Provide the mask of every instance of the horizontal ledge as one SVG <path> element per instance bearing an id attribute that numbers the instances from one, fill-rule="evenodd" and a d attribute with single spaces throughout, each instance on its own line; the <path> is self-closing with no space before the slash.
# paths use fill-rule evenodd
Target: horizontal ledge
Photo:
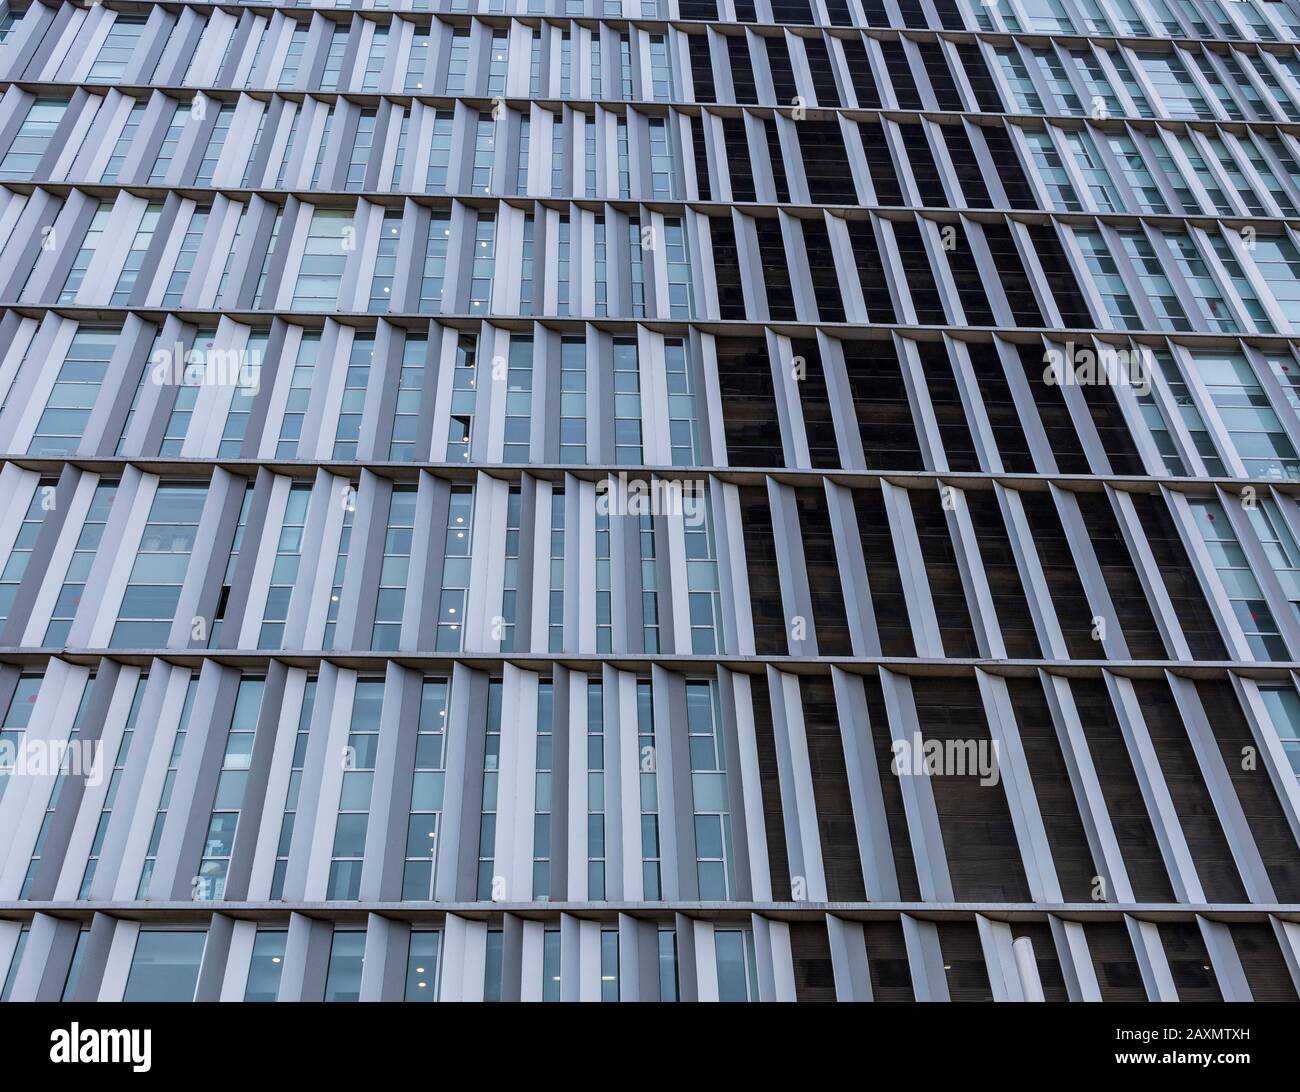
<path id="1" fill-rule="evenodd" d="M 742 33 L 746 30 L 780 32 L 788 30 L 798 36 L 810 36 L 824 31 L 837 38 L 859 33 L 888 39 L 905 36 L 925 41 L 938 39 L 1012 41 L 1110 42 L 1148 46 L 1154 43 L 1233 46 L 1252 45 L 1279 51 L 1297 43 L 1294 39 L 1260 40 L 1246 38 L 1196 37 L 1096 33 L 1085 31 L 1021 31 L 975 28 L 873 26 L 869 24 L 823 24 L 812 22 L 777 22 L 649 17 L 625 15 L 524 12 L 461 12 L 383 8 L 373 5 L 361 7 L 323 7 L 272 0 L 170 0 L 168 6 L 203 9 L 270 11 L 288 14 L 320 13 L 334 22 L 349 21 L 353 14 L 372 22 L 387 23 L 398 17 L 419 25 L 431 24 L 434 19 L 455 26 L 478 21 L 490 25 L 505 25 L 513 21 L 531 25 L 560 24 L 631 26 L 661 30 L 666 28 L 706 30 L 728 28 Z M 155 4 L 139 2 L 118 2 L 103 6 L 130 12 L 151 9 Z"/>
<path id="2" fill-rule="evenodd" d="M 368 330 L 382 320 L 405 326 L 435 321 L 447 327 L 464 328 L 485 322 L 509 331 L 537 325 L 564 330 L 589 326 L 620 332 L 645 327 L 666 334 L 681 335 L 695 330 L 732 336 L 768 332 L 804 337 L 821 330 L 830 336 L 850 335 L 849 340 L 885 340 L 888 334 L 928 334 L 933 341 L 949 333 L 963 340 L 982 343 L 995 335 L 1014 342 L 1031 343 L 1044 337 L 1056 341 L 1088 336 L 1106 342 L 1157 343 L 1167 341 L 1219 346 L 1241 342 L 1266 347 L 1300 344 L 1300 333 L 1235 333 L 1147 329 L 1118 331 L 1096 327 L 972 326 L 951 324 L 885 323 L 788 319 L 662 318 L 658 317 L 523 315 L 488 313 L 371 312 L 367 311 L 167 307 L 156 305 L 127 305 L 44 303 L 0 300 L 0 309 L 33 318 L 51 313 L 98 322 L 110 322 L 135 316 L 151 321 L 166 318 L 208 323 L 223 317 L 244 325 L 264 325 L 277 319 L 315 329 L 329 320 Z"/>
<path id="3" fill-rule="evenodd" d="M 751 110 L 791 117 L 797 110 L 813 120 L 840 114 L 867 119 L 920 116 L 951 120 L 972 119 L 1023 120 L 1063 123 L 1075 126 L 1084 121 L 1102 128 L 1121 128 L 1125 125 L 1249 128 L 1256 125 L 1300 133 L 1300 121 L 1281 119 L 1184 118 L 1158 115 L 1146 116 L 1112 115 L 1102 118 L 1083 113 L 1075 114 L 1035 113 L 900 106 L 822 105 L 807 103 L 715 102 L 678 99 L 595 99 L 571 96 L 488 94 L 386 90 L 243 87 L 78 82 L 63 80 L 0 79 L 0 90 L 15 87 L 22 91 L 46 93 L 63 88 L 94 95 L 116 91 L 128 97 L 156 92 L 189 99 L 198 94 L 218 102 L 241 96 L 256 98 L 275 96 L 295 101 L 309 97 L 323 101 L 354 100 L 360 105 L 374 105 L 386 100 L 401 103 L 453 104 L 458 102 L 490 108 L 500 101 L 508 106 L 522 104 L 542 106 L 549 109 L 600 107 L 615 113 L 631 108 L 665 114 L 668 110 L 726 112 Z M 1285 56 L 1300 46 L 1299 42 L 1279 44 L 1278 54 Z M 1065 36 L 1041 35 L 1043 43 L 1063 40 Z M 1264 45 L 1243 40 L 1244 45 Z M 1079 39 L 1089 43 L 1098 39 Z"/>
<path id="4" fill-rule="evenodd" d="M 830 212 L 851 220 L 866 219 L 871 212 L 893 221 L 918 216 L 943 222 L 966 217 L 978 221 L 1005 219 L 1036 223 L 1054 219 L 1069 224 L 1105 223 L 1123 227 L 1150 223 L 1158 228 L 1174 225 L 1246 227 L 1273 226 L 1284 229 L 1296 221 L 1287 216 L 1188 213 L 1106 212 L 1029 208 L 940 205 L 888 205 L 858 202 L 783 201 L 641 198 L 605 196 L 437 192 L 418 190 L 334 190 L 215 185 L 136 183 L 0 179 L 0 186 L 24 193 L 39 189 L 63 195 L 77 190 L 92 194 L 115 194 L 125 190 L 142 197 L 177 195 L 199 201 L 214 195 L 294 199 L 317 206 L 330 207 L 362 200 L 378 205 L 395 205 L 411 199 L 435 208 L 457 201 L 477 208 L 503 204 L 513 207 L 565 208 L 639 210 L 674 212 L 689 209 L 706 215 L 731 213 Z M 10 301 L 0 307 L 44 306 Z M 391 312 L 355 312 L 380 318 Z M 76 303 L 55 303 L 48 307 L 78 307 Z M 334 312 L 308 311 L 308 315 Z M 648 321 L 700 321 L 652 319 Z M 1300 136 L 1300 123 L 1293 127 Z"/>
<path id="5" fill-rule="evenodd" d="M 843 657 L 823 656 L 658 654 L 531 652 L 527 653 L 410 651 L 306 650 L 87 648 L 45 648 L 12 646 L 0 648 L 0 663 L 26 666 L 56 660 L 87 666 L 105 659 L 143 666 L 158 658 L 179 666 L 200 666 L 209 659 L 226 666 L 264 670 L 277 663 L 289 668 L 309 668 L 325 663 L 344 668 L 377 672 L 391 662 L 402 667 L 448 671 L 458 663 L 477 670 L 500 670 L 507 664 L 533 670 L 539 665 L 585 670 L 595 665 L 642 673 L 656 666 L 688 673 L 722 668 L 748 674 L 758 674 L 770 667 L 796 674 L 825 675 L 835 668 L 854 674 L 871 675 L 881 668 L 912 676 L 968 676 L 979 670 L 1006 677 L 1036 677 L 1040 670 L 1064 677 L 1095 678 L 1105 671 L 1132 678 L 1160 678 L 1166 672 L 1192 679 L 1219 679 L 1228 674 L 1264 679 L 1282 678 L 1300 670 L 1300 661 L 1236 661 L 988 659 L 952 657 Z"/>
<path id="6" fill-rule="evenodd" d="M 891 919 L 901 914 L 937 921 L 966 919 L 975 914 L 1002 921 L 1044 920 L 1049 914 L 1069 920 L 1117 920 L 1128 914 L 1147 921 L 1184 921 L 1199 915 L 1230 921 L 1261 921 L 1273 916 L 1300 923 L 1300 904 L 1055 903 L 901 902 L 742 902 L 692 901 L 650 902 L 487 902 L 295 901 L 262 902 L 0 901 L 0 920 L 23 920 L 37 913 L 84 920 L 98 913 L 129 920 L 180 924 L 206 920 L 218 914 L 241 920 L 286 921 L 291 913 L 344 922 L 363 922 L 370 913 L 414 923 L 440 920 L 449 914 L 481 919 L 507 914 L 528 918 L 552 918 L 558 914 L 570 914 L 590 919 L 611 920 L 621 914 L 670 920 L 677 913 L 703 920 L 744 920 L 754 913 L 791 921 L 814 919 L 828 914 L 860 921 Z"/>
<path id="7" fill-rule="evenodd" d="M 129 467 L 159 476 L 209 478 L 216 467 L 249 478 L 262 469 L 299 480 L 312 478 L 320 469 L 339 477 L 357 478 L 362 470 L 396 481 L 417 480 L 422 472 L 453 481 L 471 481 L 480 473 L 512 481 L 526 475 L 547 480 L 560 480 L 568 474 L 590 482 L 625 473 L 631 481 L 654 478 L 680 480 L 714 477 L 735 484 L 761 484 L 767 477 L 791 485 L 806 486 L 823 479 L 846 486 L 870 486 L 885 482 L 905 488 L 917 488 L 931 483 L 981 489 L 998 485 L 1017 490 L 1042 491 L 1053 485 L 1080 492 L 1097 492 L 1107 485 L 1126 492 L 1153 494 L 1165 486 L 1183 493 L 1204 494 L 1219 488 L 1238 491 L 1246 487 L 1267 488 L 1300 498 L 1300 481 L 1219 477 L 1182 477 L 1147 475 L 1098 475 L 979 471 L 840 469 L 738 466 L 671 466 L 667 465 L 380 461 L 376 460 L 289 460 L 278 458 L 199 458 L 91 455 L 41 456 L 0 453 L 0 468 L 7 463 L 39 473 L 57 473 L 67 466 L 94 473 L 120 473 Z"/>

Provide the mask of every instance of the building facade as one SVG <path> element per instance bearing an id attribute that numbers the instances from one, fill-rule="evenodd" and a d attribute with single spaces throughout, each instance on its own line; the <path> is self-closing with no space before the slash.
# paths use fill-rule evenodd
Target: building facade
<path id="1" fill-rule="evenodd" d="M 369 0 L 348 4 L 7 0 L 0 16 L 0 837 L 0 980 L 6 1000 L 1296 1000 L 1300 971 L 1300 5 L 1293 0 Z"/>

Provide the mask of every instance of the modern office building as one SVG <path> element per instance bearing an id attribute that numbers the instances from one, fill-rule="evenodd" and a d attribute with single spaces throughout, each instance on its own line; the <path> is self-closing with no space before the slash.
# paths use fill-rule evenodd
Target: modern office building
<path id="1" fill-rule="evenodd" d="M 6 0 L 0 8 L 0 954 L 6 1000 L 1296 1000 L 1300 966 L 1300 8 L 1298 0 L 398 0 L 344 4 Z"/>

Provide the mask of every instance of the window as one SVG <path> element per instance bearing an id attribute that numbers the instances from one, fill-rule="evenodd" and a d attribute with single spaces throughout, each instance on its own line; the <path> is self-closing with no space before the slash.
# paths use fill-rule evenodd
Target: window
<path id="1" fill-rule="evenodd" d="M 1030 49 L 1029 51 L 1038 65 L 1043 81 L 1050 89 L 1056 100 L 1054 107 L 1047 113 L 1058 114 L 1079 114 L 1083 112 L 1083 108 L 1075 92 L 1064 67 L 1055 51 L 1050 49 Z"/>
<path id="2" fill-rule="evenodd" d="M 560 463 L 581 464 L 587 461 L 586 444 L 587 422 L 587 374 L 585 341 L 579 337 L 563 337 L 561 342 L 560 451 Z"/>
<path id="3" fill-rule="evenodd" d="M 359 1002 L 366 936 L 363 930 L 336 927 L 332 937 L 324 997 L 325 1002 Z"/>
<path id="4" fill-rule="evenodd" d="M 157 487 L 110 642 L 110 648 L 163 648 L 167 646 L 170 633 L 176 623 L 181 588 L 187 571 L 206 497 L 206 486 L 164 482 Z"/>
<path id="5" fill-rule="evenodd" d="M 687 714 L 699 897 L 703 901 L 725 900 L 734 896 L 735 883 L 730 856 L 731 832 L 727 784 L 726 760 L 714 683 L 693 680 L 686 683 Z"/>
<path id="6" fill-rule="evenodd" d="M 427 337 L 408 333 L 404 340 L 393 426 L 388 458 L 395 461 L 413 461 L 417 454 L 416 442 L 418 434 L 428 344 Z"/>
<path id="7" fill-rule="evenodd" d="M 673 88 L 672 69 L 670 64 L 666 39 L 663 34 L 650 34 L 649 41 L 651 68 L 652 94 L 655 101 L 666 102 L 673 98 Z"/>
<path id="8" fill-rule="evenodd" d="M 102 479 L 96 486 L 77 538 L 76 545 L 64 575 L 64 581 L 54 605 L 43 643 L 48 647 L 65 647 L 72 623 L 81 604 L 85 583 L 98 550 L 119 485 L 116 480 Z"/>
<path id="9" fill-rule="evenodd" d="M 1162 215 L 1169 213 L 1169 209 L 1138 148 L 1131 137 L 1125 134 L 1107 133 L 1105 138 L 1125 180 L 1137 201 L 1137 212 Z"/>
<path id="10" fill-rule="evenodd" d="M 310 399 L 321 334 L 314 332 L 302 332 L 290 380 L 290 387 L 281 424 L 280 436 L 276 448 L 276 458 L 294 458 L 297 454 L 303 423 Z"/>
<path id="11" fill-rule="evenodd" d="M 688 319 L 693 317 L 693 300 L 690 259 L 686 236 L 681 220 L 676 218 L 664 218 L 665 243 L 670 317 L 677 319 Z"/>
<path id="12" fill-rule="evenodd" d="M 103 184 L 115 183 L 118 179 L 121 168 L 147 107 L 146 103 L 137 101 L 132 105 L 126 121 L 116 141 L 113 152 L 107 163 L 101 180 Z"/>
<path id="13" fill-rule="evenodd" d="M 430 32 L 429 28 L 418 27 L 414 30 L 412 44 L 407 64 L 407 69 L 403 89 L 407 94 L 423 90 L 425 77 L 428 65 Z"/>
<path id="14" fill-rule="evenodd" d="M 6 561 L 0 571 L 0 624 L 6 621 L 19 585 L 25 574 L 46 513 L 54 508 L 56 480 L 42 479 L 34 490 Z"/>
<path id="15" fill-rule="evenodd" d="M 470 574 L 470 558 L 474 497 L 472 486 L 458 485 L 451 488 L 445 543 L 441 593 L 435 647 L 441 651 L 459 651 L 462 647 Z"/>
<path id="16" fill-rule="evenodd" d="M 1024 134 L 1029 147 L 1034 167 L 1053 207 L 1061 211 L 1081 211 L 1082 206 L 1064 165 L 1048 132 L 1025 130 Z"/>
<path id="17" fill-rule="evenodd" d="M 359 899 L 378 746 L 379 731 L 384 692 L 384 679 L 362 678 L 356 682 L 351 713 L 350 730 L 343 758 L 343 772 L 326 894 L 330 900 L 354 900 Z"/>
<path id="18" fill-rule="evenodd" d="M 749 929 L 730 929 L 714 928 L 714 939 L 719 995 L 719 1002 L 758 1001 L 756 962 L 753 934 Z"/>
<path id="19" fill-rule="evenodd" d="M 668 392 L 669 430 L 673 466 L 691 466 L 699 463 L 699 435 L 694 383 L 688 362 L 686 342 L 679 338 L 667 338 L 664 345 Z"/>
<path id="20" fill-rule="evenodd" d="M 358 192 L 364 190 L 367 169 L 374 155 L 375 132 L 377 113 L 373 108 L 360 111 L 344 186 L 347 191 Z M 386 213 L 385 218 L 386 222 L 391 213 Z"/>
<path id="21" fill-rule="evenodd" d="M 1177 119 L 1214 119 L 1215 113 L 1211 106 L 1204 100 L 1196 89 L 1196 84 L 1179 58 L 1173 53 L 1160 53 L 1147 51 L 1134 54 L 1165 108 L 1166 116 Z"/>
<path id="22" fill-rule="evenodd" d="M 374 354 L 374 335 L 354 335 L 350 350 L 333 451 L 334 460 L 356 459 L 364 408 Z"/>
<path id="23" fill-rule="evenodd" d="M 73 338 L 28 447 L 28 453 L 34 455 L 73 455 L 80 446 L 86 425 L 99 394 L 109 362 L 116 347 L 120 331 L 116 328 L 80 327 Z"/>
<path id="24" fill-rule="evenodd" d="M 312 488 L 309 483 L 297 482 L 290 487 L 283 515 L 257 643 L 259 649 L 275 650 L 282 647 L 286 622 L 293 590 L 299 571 L 303 538 Z"/>
<path id="25" fill-rule="evenodd" d="M 435 898 L 439 836 L 445 784 L 447 716 L 449 685 L 446 679 L 431 678 L 423 680 L 416 738 L 409 818 L 407 828 L 402 894 L 404 900 L 426 901 Z"/>
<path id="26" fill-rule="evenodd" d="M 270 340 L 270 326 L 259 326 L 248 331 L 248 341 L 233 355 L 238 364 L 240 379 L 226 407 L 226 422 L 221 431 L 221 441 L 217 443 L 217 459 L 236 459 L 243 451 L 244 438 L 248 433 L 248 422 L 252 416 L 253 399 L 261 385 L 261 364 L 266 354 L 266 345 Z"/>
<path id="27" fill-rule="evenodd" d="M 142 927 L 137 938 L 124 996 L 126 1002 L 193 1002 L 206 937 L 206 932 L 190 930 L 166 930 Z"/>
<path id="28" fill-rule="evenodd" d="M 1199 498 L 1190 498 L 1189 502 L 1196 526 L 1202 537 L 1234 615 L 1245 637 L 1250 652 L 1257 660 L 1287 660 L 1289 653 L 1253 571 L 1221 505 L 1217 502 Z"/>
<path id="29" fill-rule="evenodd" d="M 1300 695 L 1291 683 L 1269 683 L 1259 685 L 1259 692 L 1282 744 L 1283 749 L 1294 773 L 1300 777 Z"/>
<path id="30" fill-rule="evenodd" d="M 529 118 L 522 118 L 520 123 L 514 191 L 516 195 L 525 195 L 528 191 L 528 177 L 531 127 Z"/>
<path id="31" fill-rule="evenodd" d="M 631 314 L 636 317 L 645 317 L 645 284 L 644 257 L 642 247 L 642 229 L 639 219 L 629 219 L 629 241 Z"/>
<path id="32" fill-rule="evenodd" d="M 160 147 L 148 179 L 148 185 L 158 185 L 166 182 L 169 169 L 187 122 L 191 117 L 190 107 L 183 103 L 175 103 L 171 120 Z"/>
<path id="33" fill-rule="evenodd" d="M 441 311 L 450 233 L 449 212 L 436 210 L 431 214 L 426 243 L 418 311 L 424 313 L 437 313 Z"/>
<path id="34" fill-rule="evenodd" d="M 320 89 L 326 91 L 338 90 L 344 57 L 347 48 L 349 32 L 348 28 L 336 24 L 331 27 L 331 36 L 324 66 L 320 80 Z"/>
<path id="35" fill-rule="evenodd" d="M 310 185 L 314 189 L 319 185 L 327 149 L 330 143 L 331 132 L 335 114 L 334 107 L 330 106 L 327 112 L 321 136 L 317 148 L 317 153 L 311 179 Z"/>
<path id="36" fill-rule="evenodd" d="M 263 679 L 245 678 L 240 680 L 233 712 L 226 736 L 222 761 L 207 832 L 204 840 L 194 892 L 195 900 L 223 900 L 240 816 L 252 763 L 253 748 L 265 686 Z"/>
<path id="37" fill-rule="evenodd" d="M 640 378 L 636 338 L 615 338 L 613 346 L 615 462 L 621 465 L 634 465 L 642 462 L 642 439 Z"/>
<path id="38" fill-rule="evenodd" d="M 343 527 L 341 531 L 333 583 L 322 645 L 323 649 L 332 649 L 350 544 L 350 537 L 355 514 L 355 486 L 349 484 L 344 504 Z"/>
<path id="39" fill-rule="evenodd" d="M 1122 202 L 1090 135 L 1084 131 L 1065 131 L 1063 135 L 1067 146 L 1072 152 L 1078 169 L 1083 177 L 1097 210 L 1101 212 L 1116 212 L 1122 209 Z"/>
<path id="40" fill-rule="evenodd" d="M 480 211 L 478 215 L 474 244 L 470 290 L 469 310 L 470 314 L 482 314 L 492 310 L 492 290 L 495 266 L 496 219 L 494 214 Z"/>
<path id="41" fill-rule="evenodd" d="M 1230 310 L 1219 285 L 1191 236 L 1184 232 L 1163 232 L 1165 240 L 1169 247 L 1176 266 L 1199 306 L 1200 325 L 1212 330 L 1227 332 L 1238 332 L 1240 328 Z"/>
<path id="42" fill-rule="evenodd" d="M 642 512 L 638 517 L 638 534 L 640 570 L 642 635 L 645 653 L 654 654 L 660 652 L 660 635 L 658 605 L 656 553 L 654 518 L 649 512 Z"/>
<path id="43" fill-rule="evenodd" d="M 561 998 L 562 960 L 562 935 L 559 928 L 547 927 L 543 933 L 542 974 L 542 1002 L 547 1003 L 559 1002 Z"/>
<path id="44" fill-rule="evenodd" d="M 1190 355 L 1191 362 L 1206 387 L 1248 476 L 1280 480 L 1300 480 L 1300 458 L 1246 358 L 1240 354 L 1196 352 Z"/>
<path id="45" fill-rule="evenodd" d="M 504 652 L 513 651 L 516 626 L 522 505 L 522 491 L 519 485 L 511 485 L 508 490 L 504 560 L 503 589 L 501 616 L 501 634 L 500 649 Z"/>
<path id="46" fill-rule="evenodd" d="M 1003 71 L 1003 75 L 1011 91 L 1015 113 L 1044 114 L 1043 104 L 1020 55 L 1008 49 L 995 49 L 994 54 Z"/>
<path id="47" fill-rule="evenodd" d="M 19 678 L 0 725 L 0 740 L 16 755 L 20 750 L 38 698 L 43 676 L 38 674 L 23 674 Z M 2 798 L 13 774 L 12 769 L 0 765 L 0 798 Z"/>
<path id="48" fill-rule="evenodd" d="M 372 313 L 386 313 L 392 304 L 392 288 L 396 271 L 400 228 L 402 220 L 401 210 L 388 210 L 384 215 L 371 282 L 371 292 L 368 310 Z"/>
<path id="49" fill-rule="evenodd" d="M 448 65 L 448 71 L 444 87 L 445 95 L 458 95 L 466 93 L 466 78 L 469 61 L 470 31 L 465 28 L 456 28 L 453 34 Z"/>
<path id="50" fill-rule="evenodd" d="M 605 799 L 605 785 L 604 700 L 602 683 L 589 680 L 587 685 L 586 720 L 587 818 L 587 898 L 591 900 L 604 900 L 606 896 Z"/>
<path id="51" fill-rule="evenodd" d="M 350 248 L 353 217 L 352 210 L 318 209 L 313 212 L 295 286 L 292 304 L 293 308 L 311 311 L 332 311 L 338 308 L 338 292 Z"/>
<path id="52" fill-rule="evenodd" d="M 570 263 L 570 223 L 568 215 L 561 215 L 559 222 L 559 230 L 557 244 L 557 294 L 556 313 L 561 316 L 569 315 L 571 261 Z"/>
<path id="53" fill-rule="evenodd" d="M 297 78 L 308 37 L 308 29 L 305 25 L 295 27 L 279 77 L 278 88 L 283 90 L 293 88 Z"/>
<path id="54" fill-rule="evenodd" d="M 283 209 L 277 208 L 274 217 L 272 229 L 258 279 L 253 299 L 253 306 L 259 308 L 263 306 L 264 292 L 272 261 L 278 242 L 284 217 Z"/>
<path id="55" fill-rule="evenodd" d="M 84 281 L 85 276 L 98 248 L 102 244 L 104 236 L 112 211 L 112 206 L 104 202 L 99 202 L 88 226 L 81 245 L 70 267 L 58 299 L 60 303 L 74 303 Z"/>
<path id="56" fill-rule="evenodd" d="M 49 98 L 37 98 L 32 104 L 0 164 L 0 180 L 31 180 L 35 175 L 37 167 L 68 107 L 68 100 Z"/>
<path id="57" fill-rule="evenodd" d="M 209 647 L 219 647 L 220 643 L 218 639 L 224 622 L 224 614 L 229 601 L 230 594 L 247 526 L 254 482 L 246 481 L 233 539 L 226 565 L 213 621 L 207 643 Z"/>
<path id="58" fill-rule="evenodd" d="M 196 173 L 195 184 L 201 186 L 211 185 L 216 167 L 220 159 L 235 113 L 235 107 L 231 105 L 221 105 L 202 160 Z"/>
<path id="59" fill-rule="evenodd" d="M 602 215 L 594 218 L 594 264 L 595 316 L 606 317 L 608 313 L 608 275 L 606 222 Z"/>
<path id="60" fill-rule="evenodd" d="M 243 1001 L 250 1002 L 272 1002 L 277 1001 L 287 940 L 287 930 L 259 928 L 255 936 Z"/>
<path id="61" fill-rule="evenodd" d="M 616 120 L 616 131 L 619 187 L 619 196 L 624 199 L 630 198 L 631 194 L 630 180 L 631 176 L 630 163 L 630 150 L 627 121 L 624 117 Z"/>
<path id="62" fill-rule="evenodd" d="M 1256 237 L 1254 248 L 1250 255 L 1282 313 L 1293 329 L 1300 329 L 1300 254 L 1290 239 L 1284 236 L 1261 236 Z"/>
<path id="63" fill-rule="evenodd" d="M 1141 327 L 1136 310 L 1119 269 L 1101 233 L 1097 231 L 1076 230 L 1074 235 L 1093 281 L 1094 286 L 1105 307 L 1112 326 L 1122 329 L 1133 329 Z"/>
<path id="64" fill-rule="evenodd" d="M 389 27 L 385 25 L 375 25 L 363 74 L 362 91 L 372 92 L 379 90 L 388 45 Z"/>
<path id="65" fill-rule="evenodd" d="M 121 79 L 144 30 L 146 20 L 144 16 L 132 16 L 117 14 L 114 21 L 86 78 L 88 82 L 115 83 Z"/>
<path id="66" fill-rule="evenodd" d="M 189 680 L 180 718 L 177 727 L 159 800 L 145 860 L 142 869 L 136 897 L 140 900 L 148 899 L 155 866 L 167 815 L 169 811 L 176 778 L 196 697 L 198 682 L 198 674 L 193 674 Z"/>
<path id="67" fill-rule="evenodd" d="M 447 189 L 454 116 L 450 111 L 437 111 L 434 117 L 429 160 L 426 175 L 425 192 L 434 193 L 446 193 Z"/>
<path id="68" fill-rule="evenodd" d="M 392 488 L 370 646 L 372 650 L 391 651 L 399 647 L 416 516 L 417 496 L 416 486 L 400 485 Z"/>
<path id="69" fill-rule="evenodd" d="M 686 496 L 685 490 L 687 483 L 683 483 L 684 530 L 692 652 L 696 654 L 708 654 L 725 652 L 721 623 L 721 598 L 717 556 L 709 496 L 701 489 Z"/>
<path id="70" fill-rule="evenodd" d="M 1255 507 L 1244 509 L 1268 561 L 1293 609 L 1300 612 L 1300 547 L 1290 531 L 1274 497 L 1263 497 L 1258 499 Z"/>
<path id="71" fill-rule="evenodd" d="M 7 3 L 5 12 L 0 17 L 0 44 L 4 43 L 10 35 L 13 29 L 21 20 L 25 12 L 13 10 Z"/>
<path id="72" fill-rule="evenodd" d="M 100 855 L 116 803 L 117 793 L 130 752 L 147 678 L 143 673 L 137 677 L 132 700 L 122 735 L 117 747 L 109 780 L 109 787 L 102 803 L 95 834 L 89 852 L 78 897 L 83 900 L 89 898 Z"/>
<path id="73" fill-rule="evenodd" d="M 496 894 L 494 879 L 495 841 L 501 735 L 503 686 L 501 679 L 490 679 L 488 687 L 483 769 L 481 815 L 478 852 L 477 897 L 480 901 L 493 899 Z M 500 973 L 496 977 L 499 991 Z"/>
<path id="74" fill-rule="evenodd" d="M 407 973 L 404 999 L 409 1002 L 431 1002 L 436 1001 L 441 934 L 441 930 L 415 927 L 411 930 L 408 950 Z"/>
<path id="75" fill-rule="evenodd" d="M 177 308 L 182 302 L 211 213 L 211 205 L 204 204 L 193 207 L 161 304 L 168 308 Z"/>
<path id="76" fill-rule="evenodd" d="M 652 187 L 651 197 L 656 200 L 674 200 L 678 197 L 671 139 L 665 118 L 650 118 L 649 124 L 651 181 Z"/>
<path id="77" fill-rule="evenodd" d="M 508 63 L 508 37 L 504 31 L 493 31 L 489 56 L 487 91 L 488 96 L 501 96 L 505 94 Z"/>
<path id="78" fill-rule="evenodd" d="M 507 388 L 505 414 L 503 459 L 504 463 L 523 464 L 529 463 L 532 413 L 533 368 L 533 340 L 529 337 L 511 336 L 507 360 Z"/>
<path id="79" fill-rule="evenodd" d="M 71 1001 L 76 999 L 77 990 L 81 969 L 83 965 L 90 934 L 90 926 L 82 926 L 78 933 L 77 939 L 70 962 L 68 973 L 60 997 L 61 1001 Z"/>
<path id="80" fill-rule="evenodd" d="M 553 652 L 562 651 L 564 643 L 564 581 L 565 531 L 565 493 L 563 487 L 553 487 L 551 495 L 550 550 L 548 613 L 548 651 Z"/>
<path id="81" fill-rule="evenodd" d="M 270 895 L 274 901 L 283 898 L 290 849 L 297 811 L 317 686 L 317 680 L 310 676 L 305 682 L 304 691 L 290 765 L 290 771 L 276 853 Z"/>
<path id="82" fill-rule="evenodd" d="M 397 142 L 389 187 L 390 191 L 397 191 L 412 183 L 404 180 L 407 147 L 408 143 L 411 119 L 410 111 L 402 111 L 398 108 L 401 119 L 399 125 Z"/>
<path id="83" fill-rule="evenodd" d="M 660 927 L 658 931 L 658 960 L 660 1000 L 666 1002 L 677 1001 L 679 996 L 678 983 L 678 960 L 676 931 L 672 926 Z"/>
<path id="84" fill-rule="evenodd" d="M 642 864 L 643 898 L 648 901 L 656 901 L 662 898 L 661 861 L 657 785 L 657 754 L 652 685 L 650 680 L 638 679 L 636 684 L 638 761 L 641 820 L 640 832 Z"/>
<path id="85" fill-rule="evenodd" d="M 470 461 L 473 420 L 477 395 L 476 388 L 476 376 L 477 339 L 474 335 L 462 334 L 458 336 L 453 375 L 453 386 L 446 454 L 447 461 Z"/>

